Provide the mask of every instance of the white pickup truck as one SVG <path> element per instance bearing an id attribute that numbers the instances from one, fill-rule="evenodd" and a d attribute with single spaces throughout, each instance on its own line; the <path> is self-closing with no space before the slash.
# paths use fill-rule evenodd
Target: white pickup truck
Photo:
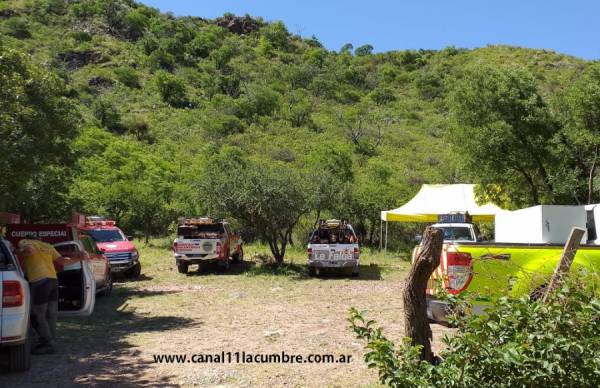
<path id="1" fill-rule="evenodd" d="M 351 268 L 351 273 L 354 277 L 359 275 L 359 257 L 360 251 L 357 237 L 351 225 L 346 220 L 321 220 L 317 229 L 311 233 L 307 250 L 308 256 L 308 266 L 309 276 L 320 275 L 323 269 L 344 269 Z"/>
<path id="2" fill-rule="evenodd" d="M 235 234 L 228 223 L 224 220 L 215 219 L 209 217 L 191 218 L 180 220 L 177 232 L 177 237 L 173 243 L 173 251 L 179 273 L 187 273 L 189 265 L 197 264 L 201 271 L 203 263 L 214 262 L 218 263 L 221 268 L 225 269 L 229 269 L 229 259 L 231 258 L 235 261 L 239 261 L 243 260 L 243 254 L 242 241 L 239 235 Z"/>

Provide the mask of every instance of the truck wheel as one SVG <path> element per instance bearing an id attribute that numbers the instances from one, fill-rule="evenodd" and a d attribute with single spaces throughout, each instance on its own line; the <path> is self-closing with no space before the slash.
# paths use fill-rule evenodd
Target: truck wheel
<path id="1" fill-rule="evenodd" d="M 104 297 L 108 297 L 111 294 L 113 286 L 113 280 L 111 272 L 109 271 L 107 282 L 108 283 L 100 293 L 100 295 Z"/>
<path id="2" fill-rule="evenodd" d="M 353 270 L 353 272 L 351 274 L 352 277 L 358 277 L 359 275 L 359 268 L 357 265 Z"/>
<path id="3" fill-rule="evenodd" d="M 183 274 L 187 274 L 188 272 L 188 264 L 184 263 L 178 263 L 177 266 L 178 272 Z"/>
<path id="4" fill-rule="evenodd" d="M 141 263 L 138 262 L 136 265 L 128 270 L 127 269 L 126 276 L 128 278 L 136 278 L 140 276 L 141 272 Z"/>
<path id="5" fill-rule="evenodd" d="M 12 372 L 16 372 L 25 371 L 29 369 L 31 364 L 31 330 L 28 331 L 26 343 L 22 344 L 8 347 L 9 370 Z"/>
<path id="6" fill-rule="evenodd" d="M 316 276 L 316 272 L 315 267 L 309 266 L 308 269 L 308 275 L 309 277 L 313 277 Z"/>
<path id="7" fill-rule="evenodd" d="M 237 263 L 243 261 L 244 253 L 243 254 L 243 249 L 241 246 L 239 252 L 235 253 L 232 257 L 233 261 Z"/>
<path id="8" fill-rule="evenodd" d="M 227 259 L 219 261 L 219 263 L 218 265 L 220 270 L 223 271 L 228 271 L 230 267 L 230 263 L 228 257 Z"/>

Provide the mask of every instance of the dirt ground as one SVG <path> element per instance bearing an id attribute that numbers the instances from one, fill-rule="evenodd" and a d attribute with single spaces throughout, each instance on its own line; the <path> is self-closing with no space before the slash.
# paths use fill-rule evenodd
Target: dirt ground
<path id="1" fill-rule="evenodd" d="M 234 265 L 227 274 L 213 268 L 200 274 L 194 271 L 187 275 L 178 274 L 169 251 L 145 247 L 142 251 L 143 275 L 139 280 L 117 283 L 111 297 L 99 297 L 93 315 L 86 318 L 63 318 L 59 324 L 59 354 L 47 356 L 34 356 L 31 370 L 25 373 L 11 374 L 0 370 L 0 387 L 38 386 L 61 387 L 82 384 L 96 386 L 292 386 L 322 387 L 327 386 L 377 386 L 377 373 L 367 368 L 363 360 L 363 343 L 355 338 L 346 321 L 350 307 L 368 311 L 368 317 L 377 321 L 390 339 L 398 341 L 402 335 L 402 316 L 401 287 L 409 264 L 401 259 L 363 255 L 360 278 L 333 275 L 308 279 L 305 266 L 297 264 L 275 273 L 250 259 L 259 255 L 259 249 L 247 248 L 246 262 Z M 177 364 L 155 363 L 153 354 L 210 354 L 243 351 L 254 354 L 285 353 L 307 356 L 311 354 L 351 355 L 351 362 L 343 364 L 249 364 L 185 363 Z M 451 330 L 438 325 L 432 325 L 436 351 L 441 345 L 440 338 Z M 293 261 L 304 264 L 299 251 Z"/>

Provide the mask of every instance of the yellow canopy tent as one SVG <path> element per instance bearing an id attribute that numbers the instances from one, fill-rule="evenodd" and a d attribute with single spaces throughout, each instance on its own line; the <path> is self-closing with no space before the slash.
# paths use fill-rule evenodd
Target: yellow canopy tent
<path id="1" fill-rule="evenodd" d="M 385 243 L 387 248 L 387 222 L 429 222 L 433 223 L 438 221 L 438 215 L 456 212 L 468 212 L 474 221 L 494 221 L 496 214 L 505 211 L 492 203 L 480 205 L 475 202 L 474 184 L 438 184 L 436 185 L 423 185 L 418 193 L 409 202 L 398 208 L 391 210 L 381 212 L 381 223 L 386 222 Z"/>

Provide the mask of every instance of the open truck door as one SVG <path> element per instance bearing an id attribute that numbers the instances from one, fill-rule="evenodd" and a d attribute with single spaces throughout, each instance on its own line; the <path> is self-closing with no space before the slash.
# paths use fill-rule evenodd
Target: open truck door
<path id="1" fill-rule="evenodd" d="M 67 265 L 62 268 L 57 268 L 57 272 L 59 292 L 59 314 L 62 316 L 88 316 L 92 314 L 95 304 L 95 290 L 96 284 L 91 265 L 87 252 L 81 250 L 79 245 L 75 242 L 55 243 L 55 248 L 62 256 L 69 257 L 86 257 L 83 261 Z"/>

